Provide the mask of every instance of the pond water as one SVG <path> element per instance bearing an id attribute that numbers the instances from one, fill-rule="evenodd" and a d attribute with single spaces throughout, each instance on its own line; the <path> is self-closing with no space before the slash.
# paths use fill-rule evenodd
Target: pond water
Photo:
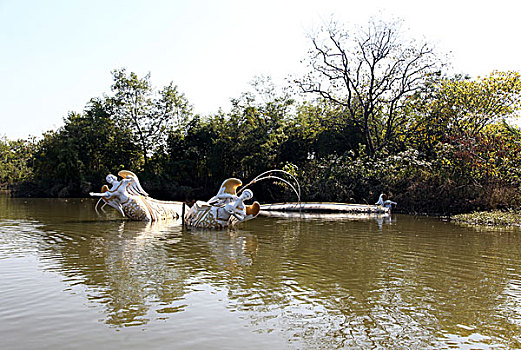
<path id="1" fill-rule="evenodd" d="M 521 230 L 481 230 L 463 227 L 437 219 L 399 215 L 388 217 L 341 217 L 304 218 L 260 217 L 233 230 L 217 231 L 190 231 L 175 223 L 153 225 L 123 220 L 116 215 L 97 217 L 92 199 L 13 199 L 2 197 L 0 203 L 0 349 L 269 349 L 304 349 L 373 348 L 390 349 L 429 348 L 521 348 Z"/>

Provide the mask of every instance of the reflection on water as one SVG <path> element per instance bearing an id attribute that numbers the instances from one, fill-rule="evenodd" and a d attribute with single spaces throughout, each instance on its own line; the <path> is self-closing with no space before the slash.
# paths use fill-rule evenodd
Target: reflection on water
<path id="1" fill-rule="evenodd" d="M 168 348 L 173 344 L 178 348 L 374 348 L 517 348 L 521 347 L 521 231 L 481 232 L 434 219 L 403 216 L 350 217 L 346 216 L 260 217 L 232 230 L 222 231 L 186 230 L 177 222 L 151 224 L 122 220 L 118 216 L 98 218 L 94 213 L 92 200 L 25 200 L 0 198 L 0 271 L 2 278 L 0 289 L 0 318 L 6 326 L 0 332 L 1 348 L 59 348 L 73 340 L 77 349 L 98 346 L 105 348 Z"/>

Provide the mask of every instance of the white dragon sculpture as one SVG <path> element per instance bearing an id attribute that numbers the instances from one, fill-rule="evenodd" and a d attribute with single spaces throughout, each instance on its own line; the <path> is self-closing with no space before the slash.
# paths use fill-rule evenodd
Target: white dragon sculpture
<path id="1" fill-rule="evenodd" d="M 98 212 L 98 205 L 103 201 L 102 212 L 105 205 L 111 206 L 124 216 L 134 221 L 157 221 L 169 219 L 177 220 L 182 217 L 184 202 L 162 201 L 151 198 L 141 187 L 138 177 L 131 171 L 123 170 L 117 173 L 123 179 L 119 180 L 112 174 L 107 175 L 106 180 L 111 187 L 104 185 L 99 193 L 90 192 L 92 197 L 100 197 L 95 207 L 96 212 Z M 257 201 L 251 205 L 247 205 L 243 202 L 250 199 L 254 196 L 251 190 L 245 189 L 239 196 L 236 189 L 243 184 L 239 179 L 231 178 L 224 181 L 218 193 L 207 202 L 197 201 L 186 213 L 183 218 L 185 224 L 189 227 L 212 229 L 220 229 L 255 218 L 260 212 L 260 205 Z"/>

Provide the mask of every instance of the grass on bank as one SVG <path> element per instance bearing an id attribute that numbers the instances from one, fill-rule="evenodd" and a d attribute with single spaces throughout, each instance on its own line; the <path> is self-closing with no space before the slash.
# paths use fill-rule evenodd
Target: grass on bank
<path id="1" fill-rule="evenodd" d="M 451 220 L 458 223 L 473 225 L 503 226 L 521 226 L 521 211 L 509 210 L 494 210 L 492 211 L 486 211 L 476 212 L 465 214 L 460 214 L 452 216 Z"/>

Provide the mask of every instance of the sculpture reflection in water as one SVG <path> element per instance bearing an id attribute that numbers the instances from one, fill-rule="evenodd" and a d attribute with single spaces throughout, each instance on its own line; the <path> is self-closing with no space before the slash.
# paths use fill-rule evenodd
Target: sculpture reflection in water
<path id="1" fill-rule="evenodd" d="M 99 307 L 102 315 L 96 319 L 114 327 L 144 326 L 149 323 L 163 322 L 177 314 L 187 310 L 204 314 L 204 302 L 191 305 L 195 298 L 201 297 L 201 291 L 210 289 L 214 286 L 231 284 L 230 280 L 248 270 L 255 260 L 258 252 L 258 239 L 255 234 L 234 230 L 224 232 L 213 230 L 200 230 L 193 234 L 186 234 L 186 230 L 177 222 L 168 220 L 145 222 L 125 220 L 107 220 L 93 223 L 92 231 L 86 231 L 86 224 L 74 222 L 47 223 L 35 229 L 40 235 L 31 234 L 46 240 L 38 246 L 41 263 L 47 270 L 59 272 L 65 276 L 64 281 L 68 285 L 67 289 L 76 292 L 80 290 L 91 306 Z"/>
<path id="2" fill-rule="evenodd" d="M 123 179 L 118 181 L 117 177 L 111 174 L 106 177 L 107 182 L 111 185 L 111 189 L 106 185 L 102 186 L 101 193 L 89 193 L 92 196 L 101 198 L 96 205 L 96 211 L 100 201 L 104 201 L 101 211 L 106 204 L 112 207 L 124 216 L 132 220 L 141 221 L 155 221 L 169 219 L 177 220 L 181 217 L 182 206 L 182 202 L 166 201 L 162 201 L 151 198 L 143 189 L 140 184 L 138 177 L 133 173 L 126 170 L 122 170 L 117 174 Z"/>

